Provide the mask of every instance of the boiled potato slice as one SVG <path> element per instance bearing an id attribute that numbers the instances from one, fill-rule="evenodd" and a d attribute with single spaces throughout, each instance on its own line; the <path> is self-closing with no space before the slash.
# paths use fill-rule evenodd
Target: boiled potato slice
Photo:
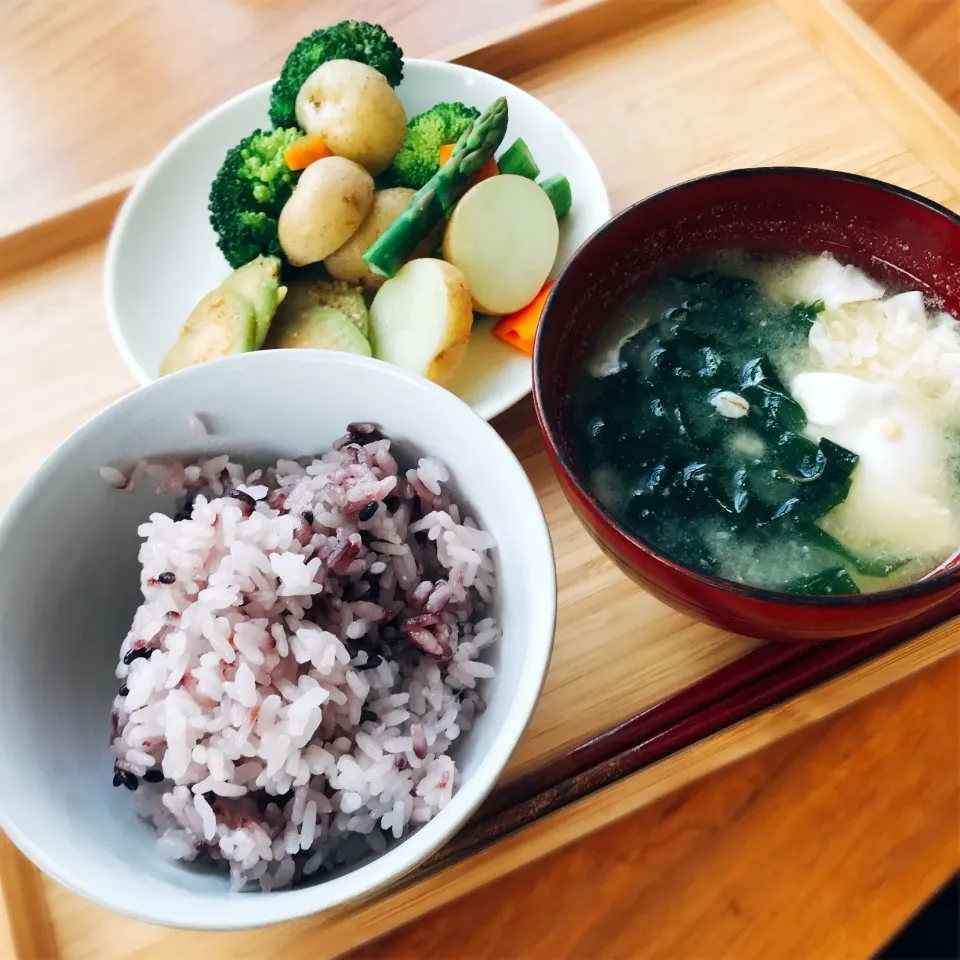
<path id="1" fill-rule="evenodd" d="M 413 189 L 398 187 L 375 192 L 370 210 L 358 229 L 348 241 L 325 260 L 325 264 L 331 276 L 340 280 L 361 283 L 366 289 L 373 290 L 381 286 L 384 279 L 373 273 L 362 258 L 363 254 L 409 204 L 415 193 Z"/>
<path id="2" fill-rule="evenodd" d="M 350 60 L 331 60 L 318 67 L 303 84 L 297 96 L 295 108 L 298 124 L 309 134 L 318 134 L 335 155 L 353 160 L 375 175 L 385 171 L 404 142 L 406 131 L 406 116 L 401 102 L 383 75 L 368 65 Z"/>
<path id="3" fill-rule="evenodd" d="M 372 176 L 362 167 L 351 160 L 335 156 L 316 161 L 304 170 L 293 192 L 282 209 L 278 221 L 278 236 L 280 244 L 290 263 L 296 266 L 303 266 L 323 260 L 345 243 L 359 227 L 371 207 L 374 191 Z"/>
<path id="4" fill-rule="evenodd" d="M 424 258 L 408 261 L 393 278 L 386 281 L 375 296 L 370 311 L 370 339 L 374 357 L 411 371 L 442 385 L 449 382 L 464 356 L 469 341 L 473 320 L 470 294 L 462 273 L 455 267 L 440 260 Z"/>
<path id="5" fill-rule="evenodd" d="M 533 181 L 516 175 L 501 175 L 488 178 L 470 189 L 458 203 L 445 232 L 443 247 L 444 259 L 463 272 L 477 312 L 496 315 L 511 313 L 530 303 L 546 281 L 555 261 L 559 240 L 559 230 L 552 204 L 543 189 Z"/>
<path id="6" fill-rule="evenodd" d="M 414 189 L 399 187 L 386 189 L 375 193 L 370 211 L 358 229 L 346 243 L 324 261 L 331 276 L 336 279 L 361 284 L 367 291 L 375 291 L 381 287 L 385 278 L 373 272 L 362 256 L 373 243 L 407 207 L 415 194 Z M 441 237 L 442 224 L 438 224 L 438 230 L 433 230 L 414 250 L 411 259 L 431 256 L 438 247 Z"/>

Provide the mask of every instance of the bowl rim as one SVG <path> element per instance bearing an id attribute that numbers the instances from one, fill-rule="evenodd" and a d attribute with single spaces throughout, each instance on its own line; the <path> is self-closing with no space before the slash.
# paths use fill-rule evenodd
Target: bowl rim
<path id="1" fill-rule="evenodd" d="M 543 343 L 552 305 L 563 295 L 563 284 L 573 266 L 590 245 L 620 220 L 635 216 L 649 202 L 706 182 L 756 178 L 774 175 L 839 180 L 890 193 L 942 216 L 960 230 L 960 216 L 941 204 L 901 187 L 867 176 L 822 168 L 784 165 L 769 165 L 749 168 L 736 168 L 689 179 L 650 194 L 622 209 L 584 241 L 564 266 L 546 300 L 543 317 L 536 334 L 533 363 L 533 394 L 536 416 L 550 454 L 562 475 L 560 479 L 571 487 L 610 531 L 629 546 L 680 575 L 704 586 L 740 598 L 785 606 L 800 606 L 812 608 L 866 608 L 920 598 L 960 584 L 960 562 L 945 570 L 941 568 L 960 555 L 960 546 L 933 571 L 914 583 L 891 589 L 851 595 L 803 595 L 762 588 L 699 572 L 672 559 L 644 539 L 627 531 L 606 509 L 580 478 L 559 440 L 557 427 L 550 422 L 544 407 Z"/>
<path id="2" fill-rule="evenodd" d="M 238 104 L 261 95 L 277 82 L 274 78 L 260 82 L 230 97 L 198 116 L 170 139 L 141 171 L 123 201 L 110 229 L 104 259 L 102 275 L 102 296 L 108 327 L 114 344 L 127 368 L 139 384 L 145 386 L 160 378 L 149 373 L 135 356 L 125 333 L 125 324 L 117 308 L 115 292 L 119 274 L 118 263 L 129 226 L 142 200 L 167 164 L 200 129 L 236 108 Z M 459 74 L 468 77 L 475 76 L 492 79 L 537 105 L 547 114 L 562 132 L 582 171 L 602 188 L 603 202 L 584 211 L 585 219 L 609 221 L 612 211 L 607 185 L 595 160 L 578 135 L 561 116 L 540 99 L 512 82 L 497 75 L 451 61 L 412 57 L 403 57 L 404 67 Z M 480 414 L 484 419 L 489 420 L 499 415 L 532 392 L 532 377 L 527 377 Z"/>
<path id="3" fill-rule="evenodd" d="M 536 557 L 543 572 L 537 576 L 548 583 L 536 612 L 538 642 L 529 644 L 518 669 L 519 681 L 502 726 L 468 783 L 463 783 L 452 798 L 465 797 L 448 824 L 436 816 L 386 851 L 341 876 L 299 887 L 220 899 L 176 889 L 161 899 L 159 908 L 131 902 L 115 884 L 90 883 L 76 865 L 67 865 L 13 821 L 0 795 L 0 827 L 26 856 L 52 878 L 94 903 L 142 921 L 180 929 L 222 931 L 264 926 L 310 916 L 374 894 L 408 874 L 459 833 L 499 781 L 535 713 L 550 664 L 555 639 L 557 606 L 556 568 L 550 531 L 534 488 L 518 457 L 494 428 L 460 398 L 441 387 L 400 368 L 375 359 L 337 352 L 288 349 L 228 356 L 178 371 L 121 396 L 87 419 L 58 444 L 32 472 L 0 519 L 0 555 L 11 548 L 11 535 L 22 506 L 41 494 L 45 477 L 68 461 L 89 436 L 98 432 L 104 421 L 129 407 L 148 409 L 147 400 L 157 391 L 178 391 L 181 382 L 200 378 L 212 368 L 235 367 L 242 382 L 244 367 L 275 363 L 318 367 L 342 365 L 358 368 L 358 372 L 402 381 L 436 403 L 449 405 L 462 426 L 470 425 L 501 450 L 511 473 L 511 506 L 519 500 L 536 510 L 525 510 L 529 527 L 524 538 L 529 557 Z M 191 896 L 205 904 L 207 917 L 197 911 L 178 917 L 174 907 L 180 897 Z"/>

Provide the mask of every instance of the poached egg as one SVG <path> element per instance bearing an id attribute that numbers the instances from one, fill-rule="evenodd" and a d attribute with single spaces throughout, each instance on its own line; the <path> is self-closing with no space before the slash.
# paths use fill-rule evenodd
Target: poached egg
<path id="1" fill-rule="evenodd" d="M 790 388 L 808 417 L 807 435 L 818 441 L 824 437 L 860 455 L 847 499 L 822 520 L 824 528 L 851 549 L 869 548 L 918 556 L 953 550 L 960 539 L 956 521 L 949 506 L 948 451 L 944 436 L 923 412 L 920 401 L 908 396 L 894 383 L 866 381 L 846 373 L 806 372 L 795 376 Z"/>

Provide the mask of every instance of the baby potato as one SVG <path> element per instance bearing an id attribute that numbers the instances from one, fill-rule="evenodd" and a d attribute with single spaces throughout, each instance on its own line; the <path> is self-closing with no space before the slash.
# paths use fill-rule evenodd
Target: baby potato
<path id="1" fill-rule="evenodd" d="M 362 284 L 366 290 L 375 291 L 384 283 L 385 278 L 374 273 L 362 258 L 363 254 L 403 211 L 409 204 L 415 193 L 414 189 L 398 187 L 376 192 L 369 212 L 358 229 L 343 246 L 326 259 L 325 265 L 334 279 Z M 439 240 L 439 233 L 433 230 L 430 235 L 414 249 L 410 259 L 428 257 L 436 250 Z"/>
<path id="2" fill-rule="evenodd" d="M 374 274 L 363 260 L 362 255 L 408 205 L 414 194 L 415 190 L 399 187 L 375 192 L 370 210 L 357 230 L 342 247 L 326 258 L 325 264 L 332 278 L 361 284 L 368 290 L 378 289 L 385 279 Z"/>
<path id="3" fill-rule="evenodd" d="M 466 352 L 473 325 L 470 291 L 460 270 L 441 260 L 425 258 L 408 261 L 392 279 L 387 280 L 376 295 L 370 309 L 370 343 L 374 357 L 408 370 L 444 386 L 451 380 Z"/>
<path id="4" fill-rule="evenodd" d="M 309 134 L 319 134 L 334 154 L 357 162 L 374 175 L 386 170 L 405 139 L 406 118 L 403 106 L 384 76 L 365 64 L 349 60 L 332 60 L 321 65 L 305 81 L 297 96 L 295 108 L 298 124 Z"/>
<path id="5" fill-rule="evenodd" d="M 278 239 L 287 259 L 295 266 L 302 266 L 324 260 L 346 242 L 362 223 L 372 205 L 374 190 L 372 176 L 360 165 L 338 155 L 316 161 L 304 170 L 293 192 L 281 211 L 278 222 Z"/>
<path id="6" fill-rule="evenodd" d="M 443 246 L 444 259 L 462 270 L 472 295 L 474 309 L 483 314 L 500 315 L 511 313 L 529 304 L 540 290 L 550 273 L 558 250 L 559 230 L 554 209 L 545 191 L 535 182 L 524 177 L 508 174 L 491 177 L 472 187 L 459 202 L 446 228 Z"/>

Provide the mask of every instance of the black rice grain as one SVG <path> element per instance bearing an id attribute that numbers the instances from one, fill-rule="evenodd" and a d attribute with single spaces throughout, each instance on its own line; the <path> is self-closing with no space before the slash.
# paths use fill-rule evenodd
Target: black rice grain
<path id="1" fill-rule="evenodd" d="M 229 497 L 237 500 L 246 505 L 251 509 L 255 509 L 256 505 L 256 500 L 246 492 L 238 489 L 231 489 L 228 494 Z"/>
<path id="2" fill-rule="evenodd" d="M 139 658 L 150 658 L 155 648 L 143 646 L 145 647 L 135 647 L 130 650 L 123 656 L 122 661 L 125 665 L 129 665 Z"/>
<path id="3" fill-rule="evenodd" d="M 358 520 L 361 522 L 365 522 L 371 520 L 376 514 L 378 505 L 377 501 L 372 501 L 362 508 L 358 515 Z"/>
<path id="4" fill-rule="evenodd" d="M 175 574 L 170 571 L 164 571 L 158 575 L 157 579 L 159 583 L 166 585 L 170 585 L 174 583 L 176 579 Z"/>

